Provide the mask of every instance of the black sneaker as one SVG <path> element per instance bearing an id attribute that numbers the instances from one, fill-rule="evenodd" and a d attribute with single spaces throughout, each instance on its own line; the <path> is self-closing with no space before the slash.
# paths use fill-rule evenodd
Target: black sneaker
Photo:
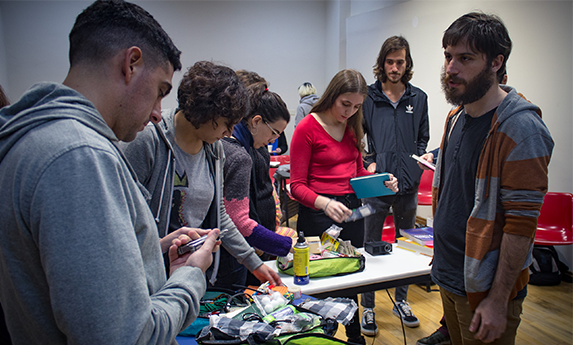
<path id="1" fill-rule="evenodd" d="M 366 344 L 365 340 L 363 336 L 359 336 L 359 337 L 348 338 L 347 341 L 348 343 L 356 345 L 366 345 Z"/>
<path id="2" fill-rule="evenodd" d="M 411 328 L 419 326 L 419 321 L 417 317 L 412 313 L 411 308 L 408 302 L 404 301 L 400 301 L 402 302 L 397 303 L 398 310 L 395 306 L 393 309 L 393 314 L 398 317 L 402 317 L 401 318 L 403 322 L 407 327 L 411 327 Z"/>
<path id="3" fill-rule="evenodd" d="M 378 329 L 375 319 L 375 314 L 371 308 L 365 308 L 362 315 L 361 327 L 361 331 L 364 335 L 371 336 L 376 336 Z"/>
<path id="4" fill-rule="evenodd" d="M 437 330 L 429 336 L 418 340 L 416 344 L 417 345 L 447 345 L 451 344 L 450 338 L 446 336 L 442 333 Z"/>

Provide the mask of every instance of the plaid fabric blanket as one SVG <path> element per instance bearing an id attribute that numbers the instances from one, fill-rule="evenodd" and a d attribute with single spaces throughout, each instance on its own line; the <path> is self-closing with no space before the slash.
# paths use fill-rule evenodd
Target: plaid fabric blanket
<path id="1" fill-rule="evenodd" d="M 313 300 L 309 298 L 302 302 L 299 306 L 311 311 L 321 316 L 326 319 L 329 318 L 334 319 L 345 326 L 349 324 L 358 308 L 357 304 L 352 299 L 346 298 L 334 298 L 328 297 L 328 298 L 319 300 L 319 299 Z"/>
<path id="2" fill-rule="evenodd" d="M 243 321 L 215 315 L 210 317 L 210 326 L 205 326 L 201 331 L 196 341 L 211 339 L 222 339 L 221 335 L 223 334 L 232 338 L 233 339 L 239 339 L 242 341 L 246 341 L 249 336 L 256 335 L 257 340 L 267 341 L 280 334 L 280 329 L 276 329 L 268 324 L 263 322 L 257 322 Z"/>

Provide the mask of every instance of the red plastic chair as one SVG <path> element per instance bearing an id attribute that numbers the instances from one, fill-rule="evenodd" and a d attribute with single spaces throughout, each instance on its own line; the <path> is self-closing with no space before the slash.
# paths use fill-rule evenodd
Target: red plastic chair
<path id="1" fill-rule="evenodd" d="M 281 208 L 286 222 L 286 226 L 289 227 L 289 218 L 297 214 L 298 214 L 298 203 L 293 197 L 290 190 L 290 160 L 290 156 L 284 155 L 285 159 L 281 160 L 281 165 L 278 169 L 276 174 L 279 185 L 279 190 L 277 191 L 279 194 L 279 199 L 281 202 Z M 289 162 L 286 164 L 282 162 Z"/>
<path id="2" fill-rule="evenodd" d="M 545 197 L 544 202 L 541 208 L 538 220 L 537 230 L 535 238 L 535 244 L 551 246 L 554 245 L 568 245 L 573 244 L 573 194 L 562 192 L 548 192 Z"/>
<path id="3" fill-rule="evenodd" d="M 270 161 L 273 162 L 278 162 L 280 167 L 280 165 L 290 164 L 290 155 L 286 155 L 272 156 L 271 154 Z M 273 181 L 274 183 L 274 175 L 276 171 L 277 167 L 271 167 L 269 170 L 269 174 L 272 182 Z"/>
<path id="4" fill-rule="evenodd" d="M 424 170 L 422 174 L 418 191 L 418 205 L 432 205 L 432 182 L 434 174 L 433 170 Z"/>
<path id="5" fill-rule="evenodd" d="M 388 215 L 386 218 L 384 223 L 382 236 L 381 240 L 386 242 L 393 243 L 395 242 L 395 227 L 394 220 L 392 215 Z"/>

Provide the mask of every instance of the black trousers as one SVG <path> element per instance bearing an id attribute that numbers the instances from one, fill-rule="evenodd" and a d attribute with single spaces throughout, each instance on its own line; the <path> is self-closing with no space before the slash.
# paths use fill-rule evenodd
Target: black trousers
<path id="1" fill-rule="evenodd" d="M 301 204 L 299 208 L 297 224 L 297 231 L 303 231 L 305 236 L 319 236 L 333 224 L 343 228 L 339 237 L 344 240 L 350 240 L 353 246 L 357 248 L 362 247 L 364 236 L 364 219 L 353 222 L 345 223 L 337 223 L 328 216 L 321 210 L 315 210 L 307 207 Z M 342 196 L 322 195 L 340 201 L 352 210 L 361 206 L 361 200 L 356 198 L 356 194 L 347 194 Z M 347 338 L 356 338 L 361 336 L 359 316 L 358 308 L 351 322 L 346 328 L 345 326 Z M 358 299 L 357 295 L 346 296 L 355 301 L 358 306 Z"/>
<path id="2" fill-rule="evenodd" d="M 342 223 L 337 223 L 328 216 L 321 210 L 315 210 L 300 204 L 299 208 L 297 224 L 297 231 L 303 231 L 305 236 L 319 236 L 333 224 L 343 228 L 339 237 L 344 240 L 350 240 L 353 246 L 358 248 L 363 246 L 364 232 L 364 218 L 354 222 Z M 361 200 L 356 198 L 356 194 L 347 194 L 341 196 L 323 195 L 323 196 L 334 199 L 344 204 L 351 209 L 356 209 L 362 205 Z"/>

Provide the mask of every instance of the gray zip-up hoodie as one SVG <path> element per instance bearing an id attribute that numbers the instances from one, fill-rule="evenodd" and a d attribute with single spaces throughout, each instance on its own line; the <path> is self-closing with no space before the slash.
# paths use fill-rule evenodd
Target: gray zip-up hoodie
<path id="1" fill-rule="evenodd" d="M 14 344 L 176 344 L 174 337 L 195 319 L 199 310 L 199 301 L 206 289 L 206 281 L 200 268 L 181 267 L 167 281 L 156 226 L 144 197 L 129 165 L 115 145 L 117 138 L 90 101 L 74 90 L 60 84 L 43 83 L 33 86 L 16 104 L 0 110 L 0 246 L 0 299 Z"/>
<path id="2" fill-rule="evenodd" d="M 163 120 L 158 124 L 148 124 L 144 130 L 140 132 L 135 140 L 129 143 L 121 143 L 120 147 L 133 167 L 140 181 L 151 194 L 149 204 L 158 226 L 160 237 L 164 237 L 169 231 L 169 218 L 173 196 L 174 182 L 174 166 L 176 157 L 173 152 L 173 145 L 176 145 L 175 140 L 174 116 L 176 112 L 176 108 L 162 110 Z M 203 224 L 203 228 L 217 228 L 216 216 L 218 211 L 222 228 L 230 230 L 221 239 L 223 247 L 251 272 L 263 264 L 263 262 L 241 234 L 229 216 L 224 206 L 224 200 L 221 195 L 220 209 L 216 209 L 216 199 L 213 200 L 208 214 Z M 214 143 L 204 145 L 212 176 L 215 181 L 215 165 L 218 164 L 222 175 L 224 168 L 225 160 L 223 146 L 219 140 Z M 223 180 L 213 182 L 222 189 Z M 193 180 L 194 184 L 201 182 Z"/>

